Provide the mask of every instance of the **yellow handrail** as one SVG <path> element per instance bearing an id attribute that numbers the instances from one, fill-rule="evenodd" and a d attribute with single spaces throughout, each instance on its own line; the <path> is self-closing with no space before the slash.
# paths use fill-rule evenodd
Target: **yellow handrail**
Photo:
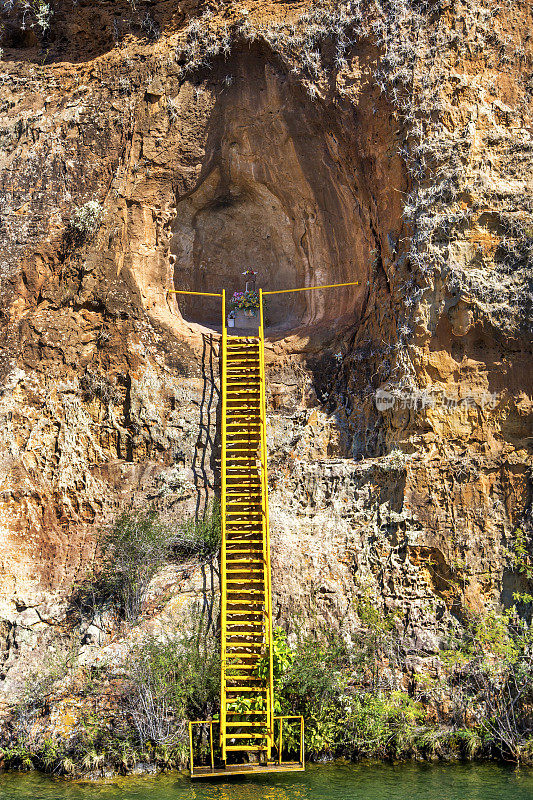
<path id="1" fill-rule="evenodd" d="M 225 290 L 223 290 L 223 293 L 218 293 L 200 292 L 180 290 L 167 290 L 167 293 L 175 293 L 189 295 L 204 296 L 223 297 L 225 293 Z"/>
<path id="2" fill-rule="evenodd" d="M 220 720 L 220 744 L 222 748 L 222 760 L 226 762 L 226 635 L 227 610 L 225 584 L 226 578 L 226 516 L 225 512 L 226 502 L 226 415 L 227 389 L 226 375 L 227 367 L 227 340 L 225 290 L 222 291 L 222 359 L 221 382 L 221 395 L 222 405 L 221 428 L 222 447 L 221 454 L 221 561 L 220 569 L 221 611 L 221 697 Z"/>
<path id="3" fill-rule="evenodd" d="M 192 725 L 194 724 L 191 720 L 189 723 L 189 736 L 190 758 L 190 768 L 191 778 L 193 777 L 194 771 L 193 773 L 194 768 L 193 763 L 193 744 L 192 729 Z"/>
<path id="4" fill-rule="evenodd" d="M 313 290 L 334 288 L 347 286 L 360 285 L 359 281 L 354 282 L 342 283 L 337 284 L 314 286 L 291 289 L 271 291 L 263 291 L 262 296 L 269 295 L 297 292 Z"/>
<path id="5" fill-rule="evenodd" d="M 265 535 L 263 535 L 265 592 L 267 624 L 266 629 L 266 636 L 269 655 L 269 684 L 267 708 L 268 746 L 267 759 L 271 759 L 271 751 L 274 734 L 273 716 L 274 712 L 273 667 L 273 638 L 270 548 L 268 494 L 267 450 L 266 431 L 266 394 L 265 389 L 266 385 L 264 351 L 264 329 L 262 291 L 260 287 L 259 292 L 259 304 L 260 312 L 259 335 L 260 342 L 259 353 L 260 361 L 261 451 L 262 492 L 264 505 L 263 514 L 264 529 Z"/>
<path id="6" fill-rule="evenodd" d="M 213 724 L 219 724 L 218 721 L 210 719 L 211 720 L 193 720 L 189 721 L 189 736 L 190 758 L 190 770 L 191 778 L 194 778 L 194 757 L 193 746 L 192 725 L 200 725 L 209 724 L 210 728 L 209 738 L 210 744 L 210 759 L 211 769 L 214 770 L 214 759 L 213 736 Z"/>

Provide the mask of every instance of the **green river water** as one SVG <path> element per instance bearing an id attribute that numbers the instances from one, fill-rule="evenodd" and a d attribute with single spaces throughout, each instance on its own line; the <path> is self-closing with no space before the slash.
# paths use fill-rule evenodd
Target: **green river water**
<path id="1" fill-rule="evenodd" d="M 305 773 L 251 778 L 242 777 L 222 782 L 191 782 L 184 776 L 177 774 L 149 777 L 118 778 L 98 783 L 68 781 L 35 773 L 23 774 L 11 773 L 0 775 L 0 800 L 357 800 L 486 800 L 533 800 L 533 770 L 514 771 L 494 765 L 451 765 L 439 766 L 417 765 L 366 765 L 328 764 L 309 766 Z"/>

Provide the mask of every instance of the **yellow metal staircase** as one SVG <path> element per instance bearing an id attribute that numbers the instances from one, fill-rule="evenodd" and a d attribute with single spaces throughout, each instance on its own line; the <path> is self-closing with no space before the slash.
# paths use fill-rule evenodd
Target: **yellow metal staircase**
<path id="1" fill-rule="evenodd" d="M 232 774 L 302 770 L 305 764 L 304 741 L 304 721 L 302 716 L 274 716 L 272 605 L 268 504 L 263 307 L 263 296 L 357 285 L 352 283 L 263 292 L 259 289 L 259 317 L 258 336 L 229 336 L 226 327 L 225 290 L 218 294 L 170 289 L 170 293 L 220 297 L 222 301 L 222 364 L 221 377 L 222 413 L 221 498 L 222 519 L 221 576 L 221 700 L 220 719 L 189 721 L 190 773 L 192 778 L 206 778 Z M 193 728 L 200 734 L 196 738 L 200 751 L 204 728 L 209 732 L 209 765 L 195 765 Z M 291 730 L 287 751 L 295 753 L 294 723 L 299 727 L 299 755 L 297 761 L 283 761 L 283 723 Z M 221 759 L 214 749 L 213 726 L 219 726 Z M 237 763 L 228 763 L 228 755 L 236 752 Z"/>
<path id="2" fill-rule="evenodd" d="M 272 613 L 266 458 L 264 350 L 262 324 L 257 337 L 229 336 L 223 332 L 222 375 L 222 464 L 221 633 L 221 696 L 220 741 L 224 763 L 229 751 L 264 752 L 264 763 L 270 762 L 274 736 L 272 662 Z"/>

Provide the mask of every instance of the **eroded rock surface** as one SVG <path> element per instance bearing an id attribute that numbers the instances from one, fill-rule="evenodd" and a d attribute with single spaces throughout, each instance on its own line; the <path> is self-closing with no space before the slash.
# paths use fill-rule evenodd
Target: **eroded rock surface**
<path id="1" fill-rule="evenodd" d="M 20 3 L 4 4 L 0 99 L 1 226 L 0 629 L 3 696 L 12 701 L 43 651 L 68 628 L 65 598 L 93 561 L 97 530 L 126 507 L 153 503 L 168 521 L 201 509 L 216 491 L 219 301 L 176 300 L 167 289 L 240 290 L 242 269 L 254 266 L 264 289 L 359 281 L 356 288 L 269 301 L 267 312 L 272 545 L 276 615 L 283 626 L 324 624 L 357 631 L 357 597 L 370 590 L 387 610 L 401 610 L 406 640 L 406 670 L 437 651 L 440 640 L 472 610 L 512 601 L 514 592 L 528 589 L 508 558 L 517 526 L 531 534 L 531 267 L 533 248 L 530 3 L 450 2 L 421 11 L 414 4 L 250 2 L 246 5 L 56 1 L 46 32 Z M 216 573 L 192 564 L 160 580 L 172 597 L 151 612 L 154 619 L 174 618 L 217 592 Z M 102 622 L 80 633 L 81 660 L 98 659 L 114 635 Z M 89 235 L 72 230 L 74 208 L 96 200 L 105 212 L 101 226 Z"/>

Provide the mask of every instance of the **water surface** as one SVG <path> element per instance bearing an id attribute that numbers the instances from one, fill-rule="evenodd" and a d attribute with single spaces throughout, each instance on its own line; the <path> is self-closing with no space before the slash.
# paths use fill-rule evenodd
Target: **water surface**
<path id="1" fill-rule="evenodd" d="M 366 765 L 328 764 L 324 765 L 309 765 L 305 773 L 271 776 L 240 777 L 220 782 L 189 781 L 187 777 L 177 774 L 149 777 L 145 776 L 110 779 L 101 783 L 75 782 L 34 773 L 24 774 L 11 773 L 0 775 L 0 800 L 470 800 L 533 800 L 533 770 L 515 771 L 494 765 L 447 765 L 443 766 L 415 765 Z"/>

